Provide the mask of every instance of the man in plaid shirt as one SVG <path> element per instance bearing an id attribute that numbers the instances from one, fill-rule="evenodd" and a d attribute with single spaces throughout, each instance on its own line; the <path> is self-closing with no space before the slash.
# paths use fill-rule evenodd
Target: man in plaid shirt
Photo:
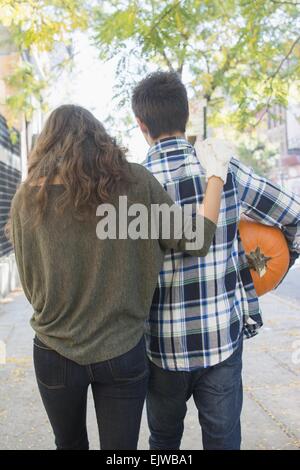
<path id="1" fill-rule="evenodd" d="M 257 175 L 237 159 L 232 157 L 224 189 L 217 231 L 208 255 L 203 259 L 172 251 L 167 253 L 154 296 L 146 333 L 147 344 L 151 373 L 147 403 L 148 420 L 151 433 L 150 442 L 151 449 L 179 449 L 183 432 L 187 401 L 192 395 L 197 407 L 202 430 L 203 448 L 208 449 L 239 449 L 241 441 L 240 417 L 242 406 L 242 359 L 243 337 L 252 337 L 263 324 L 258 301 L 239 234 L 238 225 L 242 212 L 262 223 L 279 227 L 283 230 L 290 250 L 292 264 L 299 255 L 300 215 L 300 202 L 293 194 L 289 194 L 275 184 Z M 151 147 L 144 164 L 156 177 L 177 204 L 201 204 L 205 193 L 205 172 L 198 159 L 194 148 L 184 137 L 188 114 L 188 102 L 185 88 L 175 73 L 158 72 L 147 77 L 138 84 L 133 93 L 132 106 L 141 129 Z"/>

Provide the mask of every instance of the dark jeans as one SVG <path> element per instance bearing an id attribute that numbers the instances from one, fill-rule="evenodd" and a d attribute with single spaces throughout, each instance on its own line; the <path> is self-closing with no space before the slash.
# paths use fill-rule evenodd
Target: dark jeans
<path id="1" fill-rule="evenodd" d="M 110 360 L 85 366 L 80 365 L 60 355 L 46 346 L 36 337 L 34 341 L 34 365 L 40 393 L 54 433 L 57 449 L 88 450 L 89 446 L 86 425 L 87 394 L 89 385 L 91 384 L 97 419 L 99 431 L 101 449 L 111 450 L 128 449 L 136 449 L 138 441 L 142 411 L 148 386 L 149 370 L 145 349 L 144 338 L 131 350 L 125 354 Z"/>
<path id="2" fill-rule="evenodd" d="M 159 449 L 165 450 L 174 449 L 179 449 L 184 429 L 184 420 L 187 409 L 186 403 L 192 395 L 198 411 L 199 422 L 202 429 L 203 449 L 226 450 L 240 450 L 241 436 L 240 416 L 243 398 L 241 370 L 242 372 L 242 355 L 243 343 L 241 339 L 239 347 L 228 359 L 217 365 L 205 369 L 201 368 L 191 372 L 180 372 L 164 370 L 150 363 L 150 379 L 147 400 L 147 409 L 148 421 L 151 434 L 150 439 L 150 449 L 154 450 Z"/>

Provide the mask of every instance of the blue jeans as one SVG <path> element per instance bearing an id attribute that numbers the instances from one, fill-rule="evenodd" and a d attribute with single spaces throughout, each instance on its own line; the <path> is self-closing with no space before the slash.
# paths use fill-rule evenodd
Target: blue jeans
<path id="1" fill-rule="evenodd" d="M 179 449 L 184 429 L 184 420 L 187 409 L 187 402 L 192 395 L 198 411 L 199 422 L 202 429 L 203 449 L 219 450 L 240 450 L 241 436 L 240 416 L 242 408 L 243 395 L 242 382 L 242 358 L 243 340 L 240 338 L 240 343 L 236 351 L 226 360 L 213 367 L 197 369 L 191 372 L 181 372 L 164 370 L 150 362 L 150 379 L 147 400 L 147 413 L 150 432 L 150 450 L 173 450 Z"/>
<path id="2" fill-rule="evenodd" d="M 54 433 L 57 450 L 88 450 L 89 446 L 86 423 L 87 394 L 89 385 L 91 385 L 97 418 L 100 439 L 101 449 L 112 450 L 136 449 L 138 441 L 142 412 L 148 385 L 149 371 L 144 338 L 130 351 L 122 355 L 107 361 L 82 366 L 62 356 L 49 348 L 36 337 L 34 341 L 34 363 L 37 380 L 41 397 Z"/>

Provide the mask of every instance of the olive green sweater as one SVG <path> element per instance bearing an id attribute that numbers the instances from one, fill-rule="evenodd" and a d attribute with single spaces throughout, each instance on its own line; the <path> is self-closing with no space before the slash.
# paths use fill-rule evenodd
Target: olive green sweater
<path id="1" fill-rule="evenodd" d="M 61 217 L 54 208 L 57 197 L 64 191 L 63 185 L 51 185 L 48 192 L 49 196 L 46 214 L 41 223 L 34 227 L 31 199 L 38 188 L 25 189 L 22 185 L 15 195 L 12 206 L 12 230 L 15 253 L 21 281 L 25 294 L 34 309 L 31 324 L 40 340 L 62 355 L 82 365 L 108 360 L 124 353 L 134 347 L 143 335 L 145 321 L 149 313 L 153 294 L 162 264 L 165 250 L 172 249 L 184 251 L 186 240 L 173 238 L 147 239 L 99 239 L 96 234 L 96 227 L 100 219 L 96 215 L 83 222 L 74 217 L 74 209 L 70 207 Z M 150 210 L 151 204 L 166 204 L 170 206 L 174 203 L 155 178 L 142 165 L 130 164 L 135 180 L 127 192 L 128 203 L 142 203 Z M 204 244 L 203 249 L 190 253 L 201 257 L 207 253 L 213 238 L 216 226 L 208 219 L 201 217 L 202 229 L 204 223 Z M 118 215 L 119 198 L 115 197 L 111 201 Z M 27 199 L 27 205 L 20 204 L 25 195 Z"/>

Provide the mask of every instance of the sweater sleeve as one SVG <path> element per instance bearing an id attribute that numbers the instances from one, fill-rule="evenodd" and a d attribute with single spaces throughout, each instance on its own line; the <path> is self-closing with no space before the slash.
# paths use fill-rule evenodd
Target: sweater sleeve
<path id="1" fill-rule="evenodd" d="M 155 217 L 159 241 L 162 248 L 166 250 L 169 249 L 185 252 L 193 256 L 206 256 L 211 246 L 216 229 L 216 225 L 209 219 L 200 215 L 193 217 L 190 215 L 186 215 L 186 206 L 181 207 L 173 201 L 167 192 L 154 176 L 146 170 L 149 174 L 151 198 L 151 204 L 152 218 L 151 223 L 153 223 L 153 212 L 155 213 Z"/>
<path id="2" fill-rule="evenodd" d="M 15 256 L 17 266 L 21 284 L 25 294 L 29 302 L 31 302 L 31 295 L 26 282 L 26 278 L 24 266 L 23 251 L 23 243 L 22 226 L 20 218 L 18 206 L 17 197 L 15 196 L 12 202 L 11 215 L 11 229 L 12 239 Z"/>

